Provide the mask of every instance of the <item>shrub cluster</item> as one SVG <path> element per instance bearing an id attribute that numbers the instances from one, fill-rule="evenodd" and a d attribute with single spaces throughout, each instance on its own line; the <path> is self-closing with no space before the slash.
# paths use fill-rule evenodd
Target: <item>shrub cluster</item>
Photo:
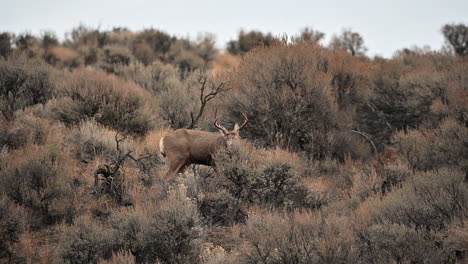
<path id="1" fill-rule="evenodd" d="M 83 120 L 90 118 L 94 118 L 99 123 L 119 131 L 139 135 L 143 135 L 153 128 L 152 119 L 148 109 L 147 111 L 148 104 L 145 91 L 134 84 L 125 82 L 107 74 L 88 68 L 87 69 L 79 70 L 65 76 L 64 82 L 60 84 L 59 91 L 60 99 L 50 102 L 50 110 L 53 117 L 62 122 L 69 125 L 76 124 Z"/>

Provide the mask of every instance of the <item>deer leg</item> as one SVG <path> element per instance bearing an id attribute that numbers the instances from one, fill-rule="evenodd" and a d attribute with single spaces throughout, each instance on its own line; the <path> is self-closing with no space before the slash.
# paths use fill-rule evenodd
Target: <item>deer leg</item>
<path id="1" fill-rule="evenodd" d="M 182 159 L 180 159 L 175 162 L 169 164 L 169 169 L 165 177 L 165 181 L 166 180 L 174 176 L 178 173 L 179 173 L 182 168 L 184 167 L 185 163 L 186 162 Z"/>
<path id="2" fill-rule="evenodd" d="M 218 175 L 219 177 L 219 171 L 216 165 L 213 163 L 211 166 L 217 177 Z"/>

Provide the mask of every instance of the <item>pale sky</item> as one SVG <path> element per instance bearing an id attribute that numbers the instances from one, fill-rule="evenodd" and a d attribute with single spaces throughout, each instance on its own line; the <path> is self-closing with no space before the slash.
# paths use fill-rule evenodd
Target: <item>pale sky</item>
<path id="1" fill-rule="evenodd" d="M 217 0 L 165 0 L 134 0 L 130 1 L 112 0 L 0 0 L 0 32 L 7 31 L 15 33 L 30 32 L 36 35 L 45 30 L 54 31 L 60 39 L 64 39 L 65 34 L 81 23 L 102 30 L 109 30 L 116 26 L 126 27 L 133 31 L 139 31 L 146 28 L 157 28 L 173 35 L 195 39 L 198 34 L 206 32 L 216 34 L 217 47 L 224 48 L 227 41 L 236 38 L 240 29 L 270 32 L 276 36 L 286 34 L 290 36 L 298 34 L 302 28 L 309 27 L 322 31 L 327 35 L 323 44 L 327 44 L 332 35 L 341 32 L 343 28 L 350 28 L 363 36 L 368 55 L 392 56 L 396 50 L 415 46 L 422 47 L 427 45 L 434 49 L 440 49 L 444 42 L 440 29 L 446 23 L 468 23 L 468 0 L 392 0 L 331 0 L 327 1 L 287 0 L 280 1 L 274 0 L 233 0 L 229 1 Z"/>

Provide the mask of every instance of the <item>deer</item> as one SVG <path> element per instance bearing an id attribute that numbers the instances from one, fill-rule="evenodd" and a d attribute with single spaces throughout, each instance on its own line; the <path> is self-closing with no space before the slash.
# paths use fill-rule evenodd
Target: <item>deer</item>
<path id="1" fill-rule="evenodd" d="M 198 164 L 212 167 L 216 174 L 218 173 L 213 157 L 216 152 L 222 148 L 227 147 L 240 138 L 239 133 L 242 128 L 247 124 L 248 120 L 246 113 L 243 111 L 244 122 L 240 126 L 236 123 L 233 130 L 231 132 L 219 123 L 219 115 L 214 122 L 214 126 L 218 129 L 220 133 L 189 129 L 178 129 L 161 138 L 159 142 L 159 150 L 161 155 L 166 158 L 166 162 L 169 168 L 165 178 L 166 180 L 180 173 L 183 173 L 188 166 L 192 164 Z"/>

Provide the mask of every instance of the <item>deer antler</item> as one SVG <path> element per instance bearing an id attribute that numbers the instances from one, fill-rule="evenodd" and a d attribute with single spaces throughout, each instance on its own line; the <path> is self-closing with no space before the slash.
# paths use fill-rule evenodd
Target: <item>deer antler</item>
<path id="1" fill-rule="evenodd" d="M 242 114 L 245 120 L 244 121 L 239 127 L 237 130 L 239 130 L 243 128 L 247 123 L 248 122 L 248 118 L 246 114 L 246 112 L 244 108 L 244 106 L 243 108 L 241 104 L 242 110 Z"/>
<path id="2" fill-rule="evenodd" d="M 224 134 L 228 134 L 229 133 L 227 129 L 219 124 L 219 116 L 215 119 L 214 126 L 217 128 L 222 131 L 223 131 Z"/>

